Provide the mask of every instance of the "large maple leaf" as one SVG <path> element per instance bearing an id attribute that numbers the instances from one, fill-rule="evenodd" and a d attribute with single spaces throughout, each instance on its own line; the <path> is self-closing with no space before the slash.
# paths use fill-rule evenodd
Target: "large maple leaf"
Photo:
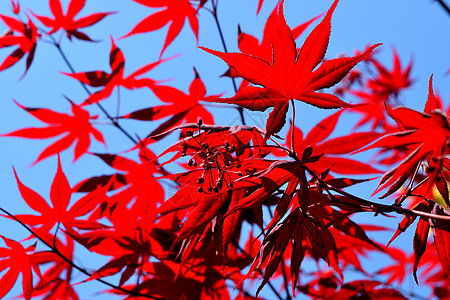
<path id="1" fill-rule="evenodd" d="M 14 172 L 21 196 L 30 207 L 41 215 L 16 215 L 16 218 L 25 224 L 33 226 L 41 225 L 34 231 L 41 234 L 47 234 L 56 224 L 63 224 L 67 232 L 74 232 L 73 228 L 86 229 L 101 229 L 107 227 L 95 221 L 77 219 L 86 215 L 92 211 L 97 205 L 107 200 L 106 192 L 111 183 L 90 193 L 79 199 L 76 203 L 72 205 L 70 209 L 68 207 L 71 199 L 72 191 L 65 175 L 62 170 L 60 160 L 58 155 L 58 168 L 51 186 L 50 193 L 50 199 L 53 207 L 50 206 L 44 198 L 34 191 L 23 184 L 19 179 L 14 169 Z"/>
<path id="2" fill-rule="evenodd" d="M 31 12 L 37 19 L 47 27 L 53 28 L 46 34 L 51 34 L 61 29 L 65 30 L 68 38 L 71 40 L 72 36 L 82 40 L 92 41 L 87 35 L 77 30 L 93 25 L 112 13 L 111 12 L 105 13 L 97 13 L 75 20 L 75 16 L 81 11 L 85 4 L 86 0 L 71 0 L 68 7 L 66 14 L 63 13 L 62 6 L 60 0 L 49 0 L 49 7 L 54 17 L 53 19 L 45 16 L 40 16 Z"/>
<path id="3" fill-rule="evenodd" d="M 173 41 L 183 28 L 186 19 L 187 17 L 193 32 L 198 41 L 198 28 L 197 9 L 192 6 L 189 0 L 132 0 L 148 7 L 161 8 L 165 8 L 147 17 L 138 23 L 124 38 L 135 34 L 144 33 L 157 30 L 170 23 L 165 42 L 160 55 L 161 57 L 169 44 L 173 42 Z"/>
<path id="4" fill-rule="evenodd" d="M 71 77 L 83 83 L 93 87 L 102 87 L 102 89 L 90 95 L 81 105 L 87 105 L 96 103 L 110 96 L 114 89 L 114 88 L 122 86 L 128 89 L 143 88 L 145 87 L 153 89 L 157 81 L 149 78 L 136 78 L 148 72 L 168 59 L 165 59 L 150 63 L 140 68 L 128 76 L 124 77 L 125 59 L 123 53 L 116 45 L 113 39 L 111 37 L 111 42 L 112 44 L 110 54 L 110 58 L 111 74 L 100 70 L 75 73 L 71 74 L 62 72 L 63 74 Z"/>
<path id="5" fill-rule="evenodd" d="M 1 134 L 1 136 L 19 137 L 33 139 L 42 139 L 55 137 L 63 135 L 60 139 L 48 147 L 39 155 L 34 164 L 50 156 L 60 152 L 75 144 L 74 155 L 74 161 L 87 152 L 91 141 L 90 134 L 98 141 L 105 144 L 103 136 L 100 132 L 91 125 L 90 120 L 97 117 L 91 117 L 87 111 L 80 107 L 72 103 L 72 110 L 73 116 L 66 114 L 56 112 L 49 109 L 41 108 L 28 108 L 16 102 L 18 106 L 26 111 L 39 120 L 48 124 L 48 127 L 34 127 L 21 129 L 5 134 Z"/>
<path id="6" fill-rule="evenodd" d="M 213 101 L 225 103 L 236 104 L 248 109 L 258 111 L 264 111 L 268 108 L 273 107 L 267 122 L 265 139 L 280 131 L 284 124 L 289 105 L 291 99 L 299 100 L 320 108 L 331 108 L 352 107 L 335 96 L 331 94 L 315 92 L 319 90 L 331 87 L 340 81 L 355 65 L 366 57 L 378 44 L 369 48 L 361 54 L 354 57 L 341 58 L 329 60 L 316 67 L 324 58 L 328 43 L 331 27 L 331 16 L 339 0 L 336 0 L 322 21 L 311 33 L 306 39 L 298 55 L 292 32 L 286 23 L 283 13 L 283 0 L 278 6 L 278 14 L 277 23 L 272 38 L 273 59 L 269 62 L 261 58 L 241 53 L 224 53 L 202 47 L 200 48 L 223 59 L 229 66 L 235 69 L 237 75 L 261 87 L 249 86 L 238 91 L 232 98 L 217 99 Z"/>
<path id="7" fill-rule="evenodd" d="M 5 34 L 0 37 L 0 48 L 8 47 L 16 45 L 19 47 L 15 50 L 7 57 L 5 59 L 0 66 L 0 71 L 1 71 L 10 67 L 19 61 L 24 55 L 28 53 L 26 61 L 26 69 L 24 75 L 29 68 L 33 60 L 36 47 L 36 42 L 39 34 L 34 23 L 29 19 L 27 24 L 24 23 L 16 19 L 1 14 L 0 17 L 4 23 L 8 26 L 9 30 Z"/>

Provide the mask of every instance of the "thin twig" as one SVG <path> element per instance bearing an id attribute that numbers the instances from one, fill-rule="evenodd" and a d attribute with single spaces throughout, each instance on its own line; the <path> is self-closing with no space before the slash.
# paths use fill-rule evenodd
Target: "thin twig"
<path id="1" fill-rule="evenodd" d="M 101 104 L 97 102 L 96 105 L 105 115 L 111 122 L 114 126 L 124 133 L 130 141 L 131 140 L 135 145 L 139 142 L 120 125 L 116 119 L 111 116 Z M 49 35 L 53 42 L 53 44 L 56 48 L 66 64 L 69 69 L 72 73 L 76 73 L 75 69 L 74 68 L 70 62 L 59 44 L 52 35 Z M 92 94 L 87 87 L 85 83 L 84 83 L 80 81 L 79 82 L 88 95 Z"/>
<path id="2" fill-rule="evenodd" d="M 442 0 L 436 0 L 442 7 L 447 13 L 450 17 L 450 7 Z"/>
<path id="3" fill-rule="evenodd" d="M 225 53 L 228 53 L 228 50 L 226 44 L 218 17 L 217 10 L 218 4 L 218 0 L 216 1 L 212 1 L 213 11 L 211 12 L 216 24 L 219 34 L 224 50 Z M 241 121 L 243 125 L 246 125 L 242 107 L 237 107 L 237 109 L 240 115 Z M 231 77 L 230 76 L 235 93 L 238 91 L 235 79 Z"/>
<path id="4" fill-rule="evenodd" d="M 404 208 L 398 205 L 389 205 L 377 203 L 369 200 L 364 199 L 332 186 L 328 184 L 317 176 L 314 171 L 307 167 L 297 156 L 292 153 L 291 157 L 296 161 L 301 163 L 303 168 L 315 179 L 319 182 L 320 185 L 334 201 L 346 204 L 349 204 L 338 200 L 330 191 L 333 191 L 365 205 L 369 208 L 376 213 L 395 212 L 399 214 L 403 214 L 413 215 L 430 219 L 437 219 L 446 221 L 450 221 L 450 216 L 438 215 L 415 210 L 411 209 Z"/>

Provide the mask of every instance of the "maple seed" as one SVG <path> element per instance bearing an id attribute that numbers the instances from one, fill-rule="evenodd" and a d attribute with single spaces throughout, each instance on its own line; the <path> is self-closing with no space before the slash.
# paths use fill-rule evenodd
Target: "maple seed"
<path id="1" fill-rule="evenodd" d="M 204 143 L 200 146 L 204 149 L 208 149 L 209 148 L 209 144 L 205 143 Z"/>
<path id="2" fill-rule="evenodd" d="M 189 136 L 193 136 L 193 131 L 188 130 L 187 132 L 186 130 L 186 135 Z"/>
<path id="3" fill-rule="evenodd" d="M 218 187 L 214 187 L 214 191 L 215 193 L 219 193 L 219 191 Z"/>
<path id="4" fill-rule="evenodd" d="M 198 190 L 199 193 L 202 193 L 203 192 L 203 188 L 201 187 L 199 187 Z"/>
<path id="5" fill-rule="evenodd" d="M 211 186 L 209 186 L 207 190 L 209 191 L 207 192 L 212 192 L 212 190 L 213 190 Z"/>
<path id="6" fill-rule="evenodd" d="M 188 163 L 188 166 L 191 167 L 192 167 L 193 163 L 193 161 L 191 158 Z"/>
<path id="7" fill-rule="evenodd" d="M 202 119 L 199 119 L 198 122 L 198 126 L 202 126 L 203 124 L 203 123 Z"/>
<path id="8" fill-rule="evenodd" d="M 200 177 L 199 177 L 197 181 L 197 184 L 202 184 L 204 182 L 204 178 Z"/>

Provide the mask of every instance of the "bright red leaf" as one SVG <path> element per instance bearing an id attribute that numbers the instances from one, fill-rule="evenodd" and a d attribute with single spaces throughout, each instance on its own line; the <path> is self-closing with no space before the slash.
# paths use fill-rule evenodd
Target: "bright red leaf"
<path id="1" fill-rule="evenodd" d="M 442 268 L 450 281 L 450 230 L 449 221 L 435 219 L 430 221 L 433 229 L 433 233 L 435 244 L 442 267 Z M 443 208 L 437 204 L 435 204 L 432 213 L 439 215 L 448 216 L 450 215 L 450 213 L 448 209 Z"/>
<path id="2" fill-rule="evenodd" d="M 393 95 L 391 96 L 397 97 L 400 91 L 410 86 L 413 82 L 410 76 L 412 65 L 412 61 L 406 66 L 405 70 L 402 70 L 401 62 L 397 52 L 394 47 L 393 52 L 393 67 L 390 71 L 378 61 L 374 59 L 370 60 L 376 68 L 378 73 L 374 79 L 369 80 L 367 84 L 370 89 L 375 93 L 383 95 L 387 97 Z"/>
<path id="3" fill-rule="evenodd" d="M 33 280 L 31 268 L 32 266 L 31 256 L 26 252 L 34 251 L 35 245 L 25 248 L 19 243 L 13 240 L 1 236 L 8 248 L 0 248 L 0 272 L 8 270 L 2 277 L 0 280 L 0 298 L 3 298 L 11 289 L 17 280 L 20 273 L 22 273 L 22 278 L 23 294 L 25 299 L 30 300 L 33 288 Z"/>
<path id="4" fill-rule="evenodd" d="M 87 105 L 96 103 L 110 96 L 114 89 L 114 88 L 122 86 L 128 89 L 142 88 L 146 87 L 152 89 L 155 87 L 156 81 L 149 78 L 136 78 L 148 72 L 166 60 L 161 60 L 145 65 L 126 77 L 124 75 L 125 60 L 122 51 L 117 47 L 112 38 L 111 39 L 111 43 L 112 43 L 109 60 L 111 68 L 111 74 L 100 70 L 76 73 L 71 74 L 62 72 L 64 74 L 92 87 L 103 87 L 101 90 L 91 94 L 81 105 Z"/>
<path id="5" fill-rule="evenodd" d="M 234 97 L 213 100 L 217 102 L 236 104 L 251 110 L 264 111 L 269 107 L 273 107 L 267 122 L 265 139 L 268 139 L 271 135 L 280 131 L 284 124 L 289 105 L 289 100 L 294 99 L 302 101 L 320 108 L 338 108 L 351 106 L 332 94 L 320 93 L 315 91 L 331 87 L 340 81 L 355 65 L 366 57 L 378 44 L 369 48 L 363 53 L 354 57 L 329 60 L 317 68 L 318 64 L 323 60 L 328 43 L 331 27 L 331 16 L 339 0 L 336 0 L 322 21 L 306 39 L 299 53 L 297 53 L 296 44 L 292 36 L 292 32 L 286 23 L 283 13 L 283 1 L 278 6 L 278 20 L 272 38 L 273 60 L 269 61 L 256 57 L 240 53 L 225 53 L 200 47 L 204 50 L 223 59 L 229 66 L 235 69 L 237 75 L 261 87 L 250 86 L 240 90 Z"/>
<path id="6" fill-rule="evenodd" d="M 72 37 L 88 41 L 93 41 L 86 35 L 78 30 L 93 25 L 112 13 L 111 12 L 105 13 L 97 13 L 75 20 L 76 15 L 81 11 L 85 4 L 86 0 L 70 0 L 66 14 L 64 14 L 60 0 L 49 0 L 49 6 L 54 18 L 53 19 L 45 16 L 40 16 L 31 12 L 39 21 L 47 27 L 53 28 L 46 34 L 52 34 L 61 29 L 65 30 L 68 38 L 71 40 Z"/>
<path id="7" fill-rule="evenodd" d="M 303 153 L 308 148 L 312 148 L 311 156 L 322 155 L 319 160 L 307 165 L 318 174 L 323 172 L 327 169 L 340 174 L 361 174 L 380 173 L 380 171 L 365 163 L 345 157 L 338 156 L 344 154 L 348 154 L 372 142 L 381 136 L 381 133 L 371 132 L 364 132 L 354 133 L 344 136 L 337 137 L 332 139 L 327 139 L 334 130 L 341 113 L 340 111 L 324 119 L 310 130 L 310 132 L 304 137 L 303 132 L 294 125 L 294 148 L 297 154 Z M 291 126 L 285 138 L 288 148 L 291 149 L 291 140 L 292 128 Z"/>
<path id="8" fill-rule="evenodd" d="M 39 281 L 33 286 L 33 297 L 41 296 L 47 300 L 78 300 L 79 298 L 72 285 L 71 282 L 73 270 L 73 266 L 63 260 L 60 256 L 53 252 L 45 251 L 40 251 L 32 254 L 31 258 L 34 265 L 38 265 L 42 270 L 41 274 L 39 274 Z M 74 256 L 74 241 L 70 236 L 66 236 L 66 243 L 64 243 L 58 238 L 55 239 L 55 244 L 59 252 L 63 254 L 67 259 L 73 260 Z M 53 236 L 50 234 L 39 236 L 51 244 L 53 244 Z"/>
<path id="9" fill-rule="evenodd" d="M 198 41 L 198 27 L 197 10 L 191 4 L 189 0 L 180 0 L 176 1 L 170 0 L 132 0 L 148 7 L 161 8 L 165 8 L 147 17 L 141 21 L 126 35 L 123 38 L 136 34 L 154 31 L 159 29 L 170 23 L 165 42 L 161 51 L 161 57 L 166 49 L 173 41 L 183 28 L 186 18 L 188 18 L 189 23 L 196 38 Z"/>
<path id="10" fill-rule="evenodd" d="M 69 210 L 68 206 L 71 199 L 72 191 L 65 175 L 62 170 L 58 155 L 58 168 L 51 186 L 50 195 L 52 206 L 49 205 L 46 200 L 37 193 L 23 184 L 19 179 L 14 169 L 14 171 L 21 196 L 29 206 L 32 209 L 41 215 L 15 215 L 19 220 L 25 224 L 32 226 L 40 226 L 34 231 L 43 234 L 47 234 L 56 224 L 61 223 L 68 232 L 74 232 L 74 228 L 89 230 L 105 228 L 106 226 L 95 221 L 85 220 L 80 220 L 79 218 L 88 214 L 98 205 L 107 200 L 106 192 L 109 188 L 109 185 L 98 189 L 86 195 L 75 202 Z"/>
<path id="11" fill-rule="evenodd" d="M 40 154 L 33 164 L 34 164 L 50 156 L 60 152 L 75 144 L 74 155 L 74 162 L 85 153 L 86 153 L 90 145 L 91 139 L 91 135 L 98 141 L 105 144 L 102 133 L 93 127 L 89 120 L 98 118 L 95 116 L 91 117 L 88 112 L 79 106 L 71 103 L 72 115 L 56 112 L 52 110 L 43 108 L 28 108 L 16 102 L 15 103 L 20 107 L 42 122 L 47 123 L 48 127 L 34 127 L 21 129 L 5 134 L 0 135 L 1 136 L 19 137 L 33 139 L 45 139 L 63 135 L 60 139 L 49 146 Z"/>
<path id="12" fill-rule="evenodd" d="M 213 125 L 214 121 L 213 116 L 201 105 L 200 101 L 206 101 L 219 96 L 217 95 L 206 96 L 206 89 L 204 84 L 195 68 L 194 69 L 195 77 L 189 87 L 189 93 L 187 94 L 182 91 L 170 86 L 166 86 L 158 85 L 153 88 L 155 95 L 162 101 L 168 104 L 142 109 L 125 115 L 121 118 L 126 118 L 144 121 L 150 121 L 162 119 L 170 116 L 170 118 L 164 122 L 157 128 L 149 134 L 145 142 L 151 142 L 159 140 L 165 136 L 164 132 L 182 123 L 196 123 L 201 119 L 203 123 Z"/>
<path id="13" fill-rule="evenodd" d="M 392 109 L 387 107 L 387 112 L 389 116 L 395 120 L 401 131 L 392 133 L 384 136 L 371 145 L 360 150 L 358 152 L 378 147 L 389 148 L 394 148 L 407 147 L 411 151 L 407 157 L 396 167 L 384 174 L 375 193 L 390 186 L 389 190 L 381 197 L 385 197 L 397 191 L 402 185 L 415 171 L 423 160 L 426 159 L 428 163 L 427 171 L 428 175 L 427 189 L 431 188 L 435 181 L 439 180 L 445 156 L 449 151 L 448 144 L 450 137 L 450 126 L 446 116 L 441 110 L 437 109 L 429 112 L 423 113 L 404 107 L 397 107 Z M 430 77 L 429 96 L 429 100 L 434 98 L 432 87 L 432 80 Z M 448 199 L 448 194 L 443 197 Z"/>
<path id="14" fill-rule="evenodd" d="M 162 202 L 164 197 L 164 191 L 161 186 L 155 178 L 155 173 L 159 172 L 163 174 L 163 170 L 156 170 L 156 161 L 152 160 L 156 157 L 149 149 L 144 150 L 148 157 L 140 156 L 141 161 L 137 162 L 122 156 L 111 154 L 94 154 L 111 167 L 118 171 L 116 174 L 89 178 L 81 182 L 74 187 L 74 191 L 81 192 L 91 192 L 96 190 L 99 184 L 102 185 L 114 178 L 113 183 L 110 190 L 117 190 L 117 193 L 111 196 L 110 204 L 118 203 L 125 206 L 132 203 L 131 207 L 141 215 L 145 215 L 147 219 L 153 219 L 155 210 L 158 203 Z"/>
<path id="15" fill-rule="evenodd" d="M 242 32 L 240 25 L 238 28 L 238 43 L 239 49 L 242 53 L 257 57 L 269 62 L 272 60 L 272 39 L 275 32 L 276 32 L 278 20 L 278 7 L 275 7 L 265 23 L 262 39 L 260 43 L 257 38 L 247 33 Z M 292 37 L 295 41 L 308 27 L 310 25 L 320 17 L 320 15 L 292 29 Z"/>
<path id="16" fill-rule="evenodd" d="M 418 222 L 413 242 L 414 250 L 414 257 L 413 274 L 416 281 L 418 284 L 417 273 L 417 268 L 420 260 L 426 249 L 427 243 L 428 234 L 429 234 L 430 225 L 429 221 L 425 218 L 420 218 Z"/>
<path id="17" fill-rule="evenodd" d="M 19 61 L 24 55 L 28 53 L 26 61 L 26 68 L 24 75 L 26 74 L 33 60 L 36 48 L 36 43 L 39 36 L 40 36 L 34 23 L 29 18 L 27 25 L 16 19 L 1 14 L 0 17 L 4 23 L 8 26 L 9 30 L 4 35 L 0 36 L 0 48 L 8 47 L 16 45 L 19 47 L 11 53 L 2 63 L 0 66 L 0 71 L 1 71 L 10 67 Z"/>

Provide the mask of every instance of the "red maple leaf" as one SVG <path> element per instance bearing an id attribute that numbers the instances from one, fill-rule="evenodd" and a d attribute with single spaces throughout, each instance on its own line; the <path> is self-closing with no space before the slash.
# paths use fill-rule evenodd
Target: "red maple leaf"
<path id="1" fill-rule="evenodd" d="M 145 156 L 140 156 L 140 163 L 122 156 L 111 154 L 101 154 L 93 153 L 111 167 L 119 171 L 119 172 L 113 175 L 105 175 L 89 178 L 81 182 L 74 187 L 74 191 L 81 192 L 91 192 L 96 190 L 98 185 L 102 185 L 114 178 L 113 183 L 110 190 L 115 190 L 118 192 L 111 196 L 110 206 L 123 205 L 128 205 L 132 203 L 131 207 L 141 215 L 145 215 L 148 220 L 154 218 L 154 211 L 158 203 L 162 202 L 164 197 L 164 191 L 162 187 L 155 178 L 155 172 L 163 173 L 163 170 L 157 170 L 156 165 L 155 156 L 148 148 L 141 149 L 141 155 L 145 152 Z"/>
<path id="2" fill-rule="evenodd" d="M 23 75 L 25 75 L 33 60 L 36 48 L 36 42 L 38 37 L 40 36 L 34 23 L 29 18 L 27 24 L 24 23 L 16 19 L 1 14 L 0 17 L 5 24 L 10 28 L 4 35 L 0 37 L 0 48 L 8 47 L 16 45 L 19 47 L 11 53 L 2 63 L 0 66 L 0 71 L 1 71 L 10 67 L 19 61 L 24 55 L 28 53 L 26 61 L 26 69 Z"/>
<path id="3" fill-rule="evenodd" d="M 86 229 L 99 229 L 107 227 L 95 221 L 76 219 L 89 213 L 99 204 L 107 200 L 106 192 L 110 186 L 111 182 L 107 186 L 98 189 L 84 196 L 78 200 L 68 209 L 69 203 L 71 199 L 72 191 L 65 175 L 62 170 L 60 160 L 58 155 L 58 168 L 51 186 L 50 194 L 50 198 L 53 208 L 48 204 L 46 200 L 37 193 L 23 184 L 19 179 L 14 168 L 14 173 L 18 184 L 20 195 L 30 207 L 41 215 L 15 215 L 19 220 L 25 224 L 33 226 L 41 225 L 34 232 L 41 234 L 47 234 L 56 224 L 63 224 L 67 232 L 74 232 L 73 228 Z"/>
<path id="4" fill-rule="evenodd" d="M 327 48 L 331 26 L 331 16 L 339 0 L 336 0 L 322 21 L 311 33 L 306 39 L 299 53 L 297 54 L 296 44 L 292 36 L 292 32 L 286 23 L 283 13 L 283 0 L 278 6 L 278 17 L 272 40 L 273 59 L 269 62 L 261 58 L 241 53 L 225 53 L 201 47 L 200 48 L 223 59 L 230 67 L 234 68 L 238 76 L 263 87 L 250 86 L 238 91 L 234 97 L 213 100 L 217 102 L 236 104 L 251 110 L 264 111 L 269 107 L 273 107 L 266 125 L 266 140 L 273 134 L 279 132 L 284 124 L 290 100 L 294 99 L 302 101 L 320 108 L 338 108 L 351 106 L 332 94 L 320 93 L 315 91 L 331 87 L 340 81 L 355 65 L 366 57 L 377 45 L 370 47 L 363 53 L 354 57 L 333 59 L 322 63 L 321 67 L 315 68 L 323 59 Z"/>
<path id="5" fill-rule="evenodd" d="M 0 236 L 6 244 L 7 248 L 0 248 L 0 272 L 9 269 L 2 277 L 0 280 L 0 298 L 3 298 L 11 289 L 14 285 L 20 273 L 22 273 L 22 282 L 24 297 L 25 299 L 30 300 L 33 288 L 33 281 L 31 268 L 32 266 L 31 256 L 26 252 L 34 251 L 35 245 L 25 248 L 19 243 L 13 240 Z"/>
<path id="6" fill-rule="evenodd" d="M 161 85 L 155 86 L 153 90 L 156 96 L 162 101 L 169 104 L 142 109 L 125 115 L 121 118 L 127 118 L 144 121 L 158 120 L 170 116 L 171 117 L 150 133 L 145 141 L 150 142 L 157 141 L 165 136 L 164 132 L 174 126 L 184 123 L 197 123 L 200 118 L 204 124 L 214 124 L 213 116 L 201 105 L 200 101 L 206 101 L 219 96 L 217 95 L 206 96 L 206 89 L 204 84 L 195 68 L 194 69 L 195 77 L 189 87 L 189 94 L 170 86 L 163 86 Z M 152 137 L 157 135 L 157 137 Z"/>
<path id="7" fill-rule="evenodd" d="M 272 52 L 272 38 L 277 27 L 278 19 L 278 10 L 276 6 L 266 21 L 264 28 L 262 41 L 260 43 L 257 38 L 252 35 L 242 32 L 240 26 L 238 28 L 238 42 L 239 50 L 243 53 L 253 56 L 258 57 L 266 61 L 271 61 L 273 53 Z M 322 15 L 320 15 L 292 29 L 292 38 L 295 40 L 315 21 Z"/>
<path id="8" fill-rule="evenodd" d="M 386 101 L 386 95 L 379 94 L 374 91 L 351 91 L 351 93 L 361 99 L 366 104 L 364 105 L 357 106 L 350 108 L 350 111 L 354 111 L 363 115 L 362 117 L 355 126 L 355 128 L 358 128 L 364 125 L 364 124 L 371 123 L 371 129 L 374 130 L 377 128 L 381 128 L 387 130 L 390 125 L 387 120 L 385 106 L 389 105 Z"/>
<path id="9" fill-rule="evenodd" d="M 300 129 L 294 126 L 294 148 L 297 153 L 304 153 L 307 148 L 311 148 L 311 156 L 322 155 L 319 160 L 308 165 L 314 172 L 318 174 L 323 172 L 328 169 L 336 173 L 343 174 L 361 174 L 380 173 L 380 171 L 365 163 L 348 158 L 339 156 L 339 155 L 351 153 L 379 138 L 382 134 L 374 132 L 365 132 L 353 133 L 348 135 L 326 140 L 334 130 L 341 113 L 340 111 L 323 120 L 310 130 L 310 132 L 305 137 Z M 292 128 L 290 128 L 286 136 L 287 145 L 291 150 L 291 140 Z"/>
<path id="10" fill-rule="evenodd" d="M 141 21 L 126 35 L 123 38 L 136 34 L 149 32 L 157 30 L 163 27 L 167 24 L 170 23 L 165 42 L 160 54 L 161 57 L 169 44 L 173 42 L 173 41 L 183 28 L 186 18 L 188 18 L 190 25 L 195 36 L 198 42 L 198 28 L 197 9 L 192 6 L 189 0 L 132 0 L 148 7 L 161 8 L 165 8 L 147 17 Z"/>
<path id="11" fill-rule="evenodd" d="M 97 13 L 75 20 L 75 16 L 81 11 L 85 4 L 86 0 L 71 0 L 68 7 L 66 14 L 63 13 L 62 6 L 60 0 L 49 0 L 49 6 L 54 18 L 52 19 L 48 17 L 37 15 L 31 12 L 37 19 L 47 27 L 53 28 L 46 34 L 51 34 L 56 32 L 61 29 L 65 30 L 68 38 L 71 40 L 72 36 L 81 40 L 92 41 L 87 35 L 77 30 L 93 25 L 112 13 L 113 12 L 103 13 Z"/>
<path id="12" fill-rule="evenodd" d="M 75 144 L 74 155 L 74 161 L 87 152 L 91 141 L 90 134 L 98 141 L 105 144 L 103 136 L 100 132 L 91 125 L 90 120 L 98 117 L 91 117 L 87 111 L 71 102 L 73 116 L 66 114 L 56 112 L 49 109 L 41 108 L 29 108 L 15 102 L 18 106 L 26 111 L 39 120 L 50 125 L 46 127 L 34 127 L 21 129 L 5 134 L 0 135 L 1 136 L 20 137 L 32 139 L 43 139 L 55 137 L 63 135 L 60 139 L 45 149 L 41 153 L 33 164 L 34 164 L 50 156 L 60 152 Z"/>
<path id="13" fill-rule="evenodd" d="M 117 47 L 112 38 L 111 39 L 110 63 L 111 69 L 111 74 L 100 70 L 76 73 L 71 74 L 62 72 L 63 74 L 71 77 L 83 83 L 93 87 L 103 87 L 101 90 L 91 94 L 81 105 L 87 105 L 96 103 L 110 96 L 114 89 L 115 88 L 121 86 L 128 89 L 143 88 L 145 87 L 153 89 L 157 81 L 149 78 L 136 78 L 148 72 L 163 62 L 167 60 L 167 59 L 157 61 L 157 62 L 150 63 L 140 68 L 128 76 L 124 77 L 125 60 L 122 51 Z"/>
<path id="14" fill-rule="evenodd" d="M 369 79 L 363 90 L 351 90 L 350 92 L 364 101 L 367 105 L 356 106 L 349 110 L 363 114 L 363 118 L 354 127 L 359 127 L 366 123 L 372 122 L 372 129 L 379 127 L 387 130 L 390 126 L 387 121 L 385 110 L 385 105 L 389 105 L 392 106 L 397 100 L 398 95 L 400 91 L 410 86 L 414 81 L 410 76 L 412 65 L 412 61 L 406 66 L 405 70 L 402 70 L 400 59 L 396 50 L 393 48 L 393 66 L 391 71 L 372 56 L 369 61 L 375 66 L 377 72 L 376 77 Z"/>
<path id="15" fill-rule="evenodd" d="M 374 59 L 370 60 L 376 68 L 378 73 L 376 78 L 372 79 L 368 81 L 367 86 L 372 90 L 377 93 L 387 96 L 394 95 L 392 96 L 397 97 L 400 91 L 405 88 L 409 87 L 414 81 L 410 78 L 410 74 L 412 66 L 412 60 L 406 67 L 403 71 L 400 60 L 397 50 L 393 49 L 393 67 L 391 71 L 387 70 L 380 62 Z"/>
<path id="16" fill-rule="evenodd" d="M 126 204 L 122 203 L 110 214 L 109 218 L 114 226 L 108 229 L 91 231 L 78 235 L 72 235 L 72 238 L 91 251 L 101 255 L 114 256 L 108 262 L 92 274 L 89 278 L 83 281 L 88 281 L 117 274 L 124 269 L 121 276 L 119 285 L 122 286 L 152 256 L 158 258 L 165 257 L 166 254 L 159 243 L 154 239 L 150 233 L 154 226 L 153 221 L 148 218 L 142 218 L 141 211 L 129 209 Z"/>
<path id="17" fill-rule="evenodd" d="M 384 136 L 372 144 L 358 151 L 359 152 L 378 147 L 387 148 L 394 148 L 407 147 L 411 151 L 407 157 L 396 167 L 384 174 L 375 192 L 379 191 L 390 186 L 389 190 L 381 197 L 383 198 L 397 191 L 402 185 L 415 171 L 425 158 L 428 163 L 427 171 L 428 175 L 427 190 L 436 182 L 438 187 L 442 185 L 439 184 L 443 179 L 441 172 L 445 158 L 445 154 L 449 153 L 450 126 L 446 115 L 439 109 L 429 110 L 435 108 L 437 101 L 433 93 L 432 84 L 432 78 L 430 78 L 428 101 L 425 107 L 426 112 L 422 113 L 405 107 L 397 107 L 392 109 L 387 106 L 387 112 L 389 116 L 395 120 L 401 131 L 392 133 Z M 438 189 L 448 204 L 448 191 L 445 193 L 445 189 Z"/>
<path id="18" fill-rule="evenodd" d="M 448 280 L 450 277 L 450 229 L 449 222 L 437 219 L 433 220 L 430 220 L 430 224 L 433 228 L 433 234 L 436 248 L 440 262 L 441 262 L 442 268 L 446 275 Z M 435 203 L 433 208 L 432 213 L 438 215 L 449 216 L 450 212 L 448 209 L 444 208 Z M 426 237 L 425 242 L 426 244 Z"/>
<path id="19" fill-rule="evenodd" d="M 40 267 L 41 274 L 39 274 L 39 280 L 33 288 L 33 297 L 41 296 L 48 300 L 72 300 L 79 299 L 78 296 L 70 282 L 72 278 L 73 267 L 54 252 L 46 251 L 41 251 L 31 254 L 32 263 Z M 43 238 L 49 245 L 54 243 L 59 253 L 63 254 L 65 258 L 73 260 L 74 246 L 74 241 L 70 236 L 66 236 L 66 243 L 63 243 L 59 238 L 55 238 L 50 234 L 39 236 Z"/>
<path id="20" fill-rule="evenodd" d="M 386 284 L 390 285 L 396 282 L 399 284 L 403 283 L 406 275 L 410 272 L 411 268 L 411 260 L 409 256 L 403 250 L 399 248 L 395 248 L 389 247 L 391 248 L 386 249 L 386 253 L 389 255 L 392 260 L 392 263 L 385 266 L 378 270 L 376 274 L 387 276 L 386 280 Z"/>

